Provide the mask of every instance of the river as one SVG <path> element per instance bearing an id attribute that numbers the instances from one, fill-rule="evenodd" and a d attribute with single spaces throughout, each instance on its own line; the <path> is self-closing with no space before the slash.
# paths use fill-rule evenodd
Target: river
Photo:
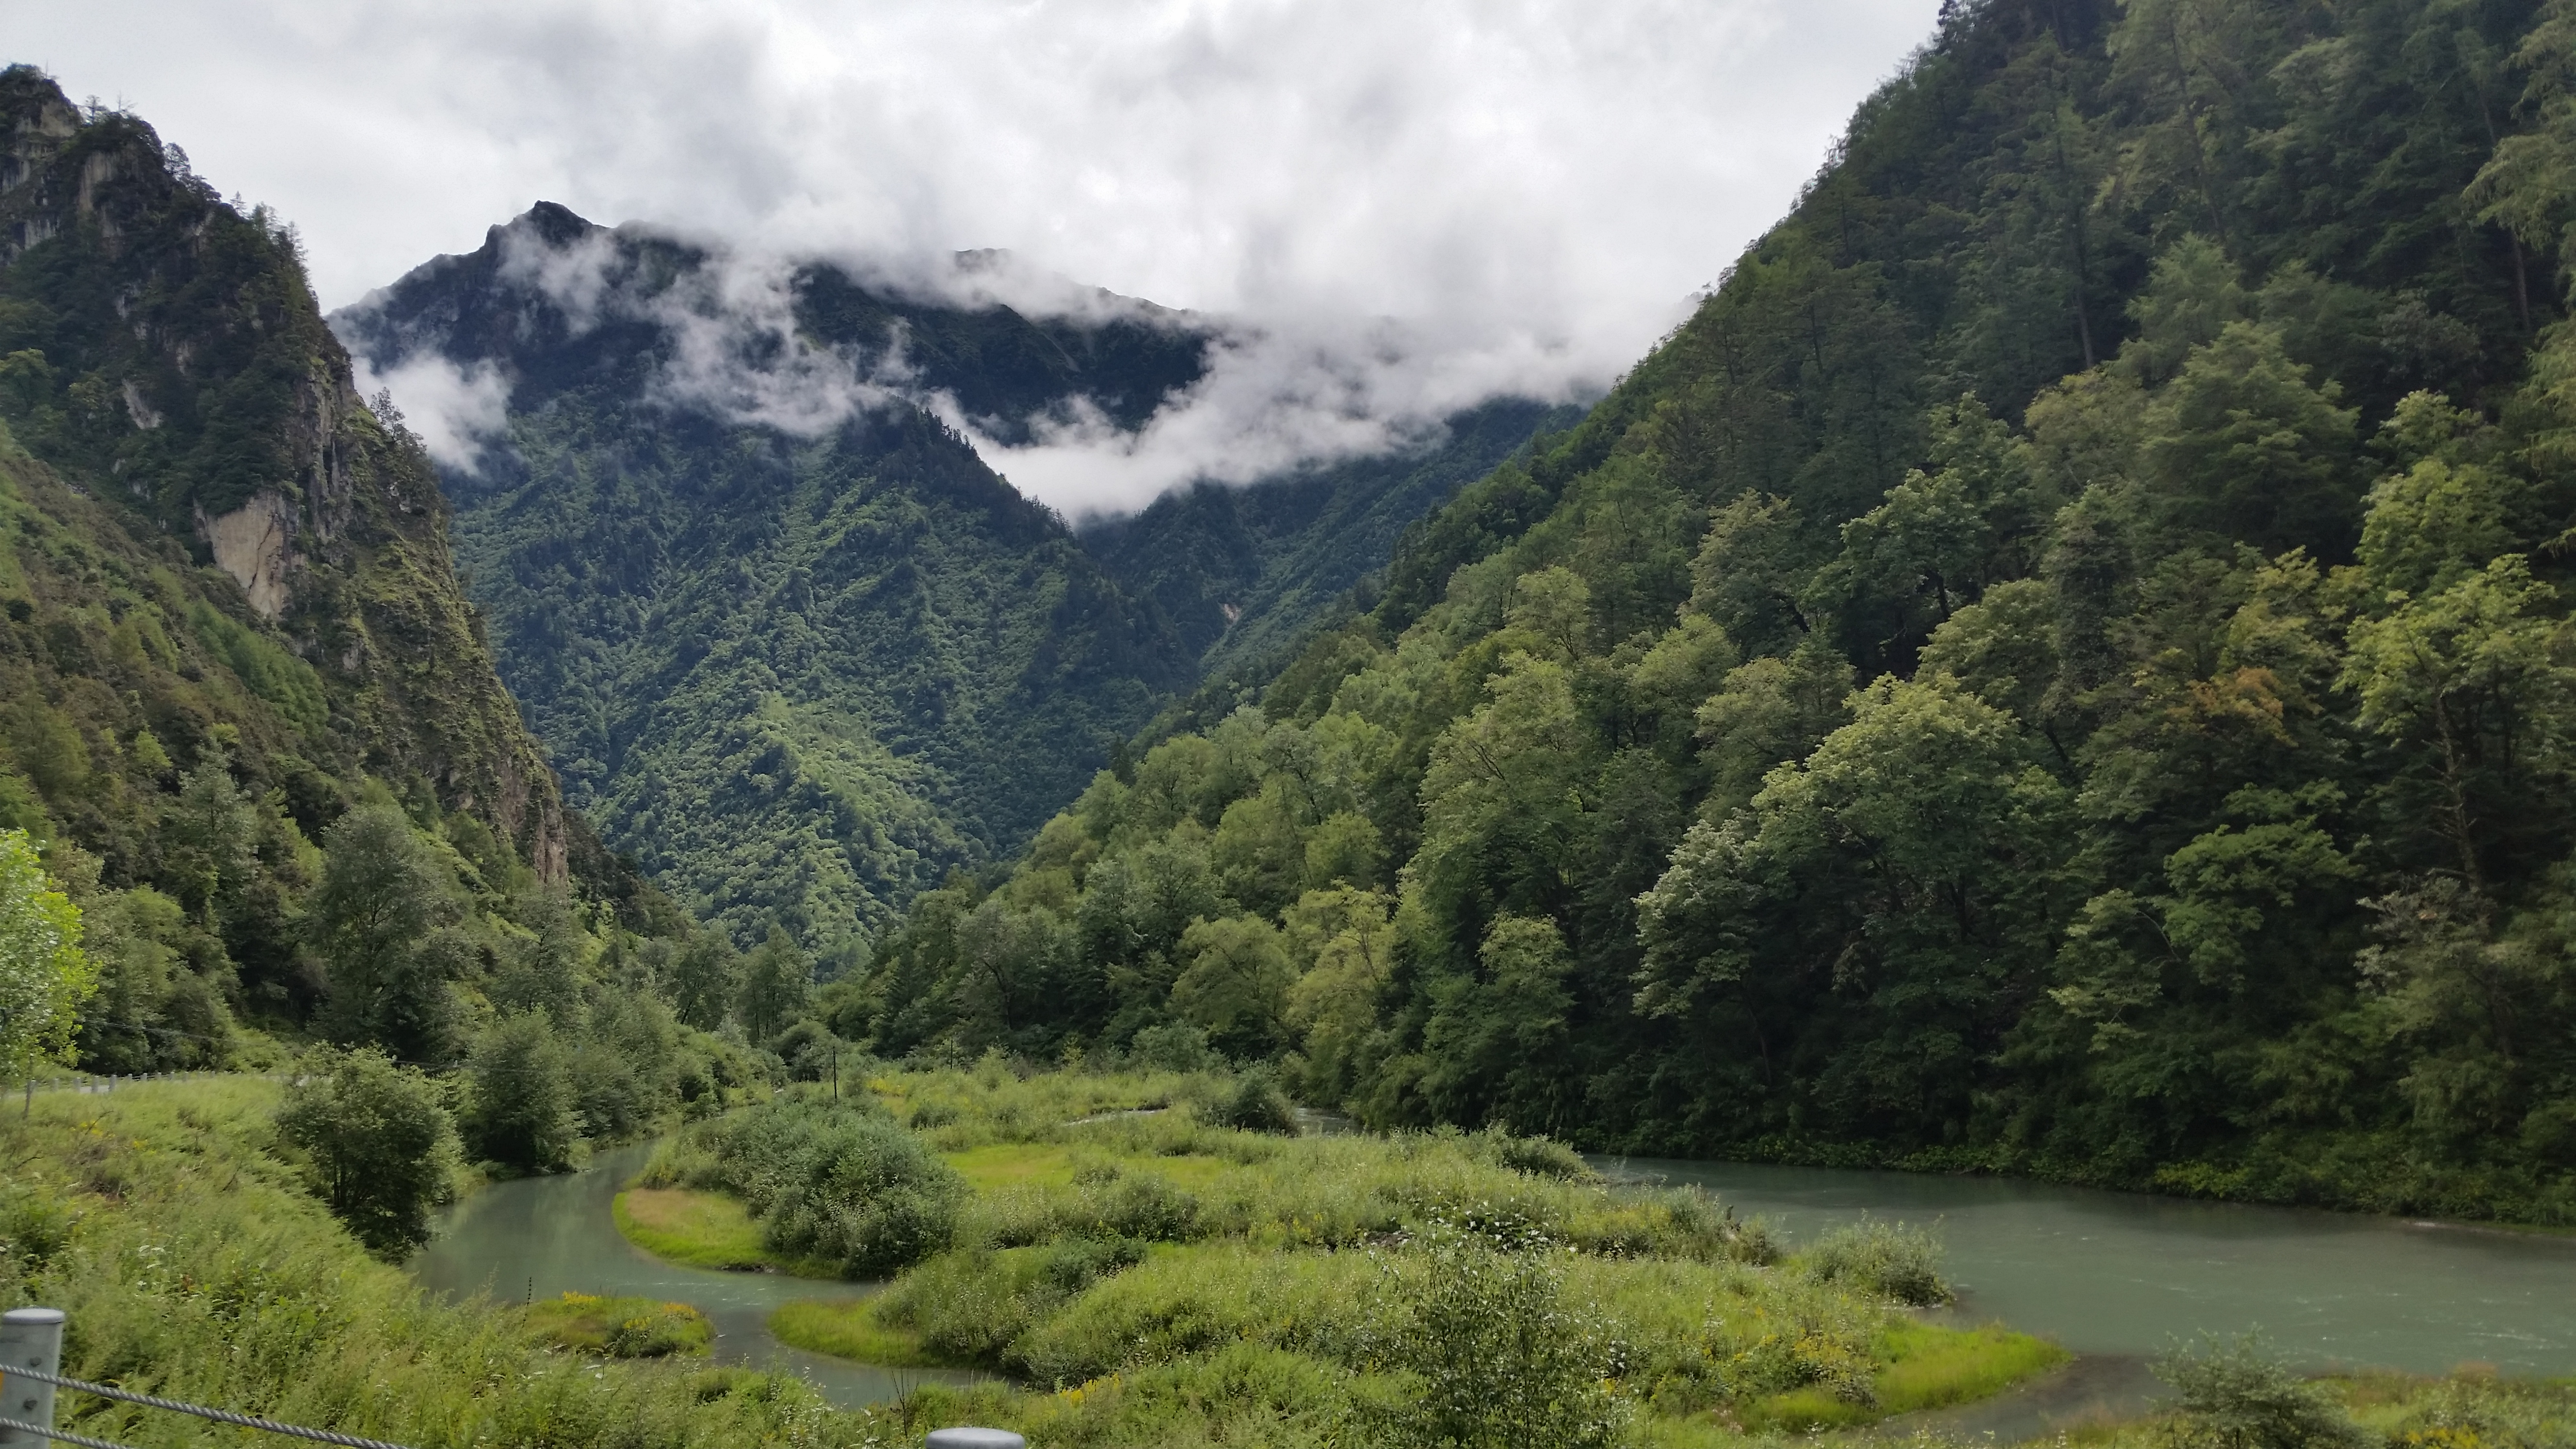
<path id="1" fill-rule="evenodd" d="M 766 1273 L 712 1271 L 667 1263 L 630 1244 L 613 1224 L 612 1203 L 619 1188 L 643 1168 L 653 1148 L 647 1143 L 598 1154 L 583 1172 L 502 1182 L 476 1192 L 442 1214 L 433 1240 L 406 1264 L 416 1282 L 453 1302 L 487 1291 L 494 1300 L 513 1304 L 570 1291 L 687 1302 L 708 1316 L 715 1333 L 713 1360 L 792 1372 L 807 1378 L 829 1401 L 847 1408 L 895 1398 L 912 1386 L 928 1382 L 973 1382 L 979 1375 L 927 1369 L 885 1369 L 800 1350 L 777 1340 L 766 1328 L 767 1313 L 791 1299 L 860 1299 L 878 1290 L 879 1284 L 823 1281 Z"/>
<path id="2" fill-rule="evenodd" d="M 2436 1373 L 2474 1361 L 2510 1374 L 2576 1374 L 2576 1237 L 2496 1231 L 2350 1215 L 2186 1201 L 2009 1180 L 1604 1157 L 1595 1161 L 1616 1179 L 1702 1183 L 1742 1213 L 1766 1218 L 1793 1243 L 1865 1215 L 1934 1226 L 1961 1300 L 1942 1315 L 1960 1322 L 1997 1322 L 2054 1339 L 2080 1356 L 2074 1368 L 2019 1394 L 1944 1416 L 1946 1427 L 2008 1439 L 2092 1416 L 2133 1412 L 2156 1391 L 2146 1361 L 2188 1334 L 2261 1329 L 2279 1351 L 2310 1369 L 2381 1367 Z M 614 1228 L 610 1201 L 650 1154 L 641 1145 L 602 1154 L 582 1173 L 495 1184 L 450 1209 L 410 1270 L 426 1288 L 459 1300 L 482 1290 L 507 1303 L 571 1290 L 692 1302 L 714 1323 L 717 1360 L 791 1369 L 845 1407 L 889 1398 L 910 1384 L 969 1375 L 877 1369 L 790 1348 L 768 1335 L 766 1313 L 791 1298 L 862 1298 L 877 1286 L 700 1270 L 663 1263 L 629 1244 Z"/>
<path id="3" fill-rule="evenodd" d="M 2080 1356 L 2072 1369 L 2021 1394 L 1941 1416 L 1948 1427 L 2010 1439 L 2086 1418 L 2134 1413 L 2159 1391 L 2147 1362 L 2182 1338 L 2260 1330 L 2278 1353 L 2311 1370 L 2384 1367 L 2431 1374 L 2478 1362 L 2512 1375 L 2576 1375 L 2576 1238 L 2325 1212 L 2202 1202 L 2000 1179 L 1644 1159 L 1594 1158 L 1613 1178 L 1702 1184 L 1742 1214 L 1763 1217 L 1794 1243 L 1866 1216 L 1934 1227 L 1944 1246 L 1944 1269 L 1960 1300 L 1939 1316 L 1971 1324 L 1994 1321 L 2057 1341 Z"/>

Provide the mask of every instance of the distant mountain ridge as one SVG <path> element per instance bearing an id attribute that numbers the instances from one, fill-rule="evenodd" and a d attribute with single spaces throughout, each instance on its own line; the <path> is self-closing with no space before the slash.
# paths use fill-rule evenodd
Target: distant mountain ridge
<path id="1" fill-rule="evenodd" d="M 1102 292 L 1073 292 L 1062 315 L 1028 316 L 998 301 L 937 302 L 827 262 L 752 262 L 643 228 L 599 226 L 546 203 L 491 231 L 478 252 L 431 261 L 331 321 L 379 375 L 428 367 L 492 400 L 476 464 L 443 468 L 461 554 L 509 681 L 578 803 L 595 814 L 607 842 L 746 940 L 778 921 L 818 950 L 866 936 L 948 872 L 1008 855 L 1198 671 L 1229 627 L 1207 619 L 1257 609 L 1243 635 L 1282 644 L 1379 557 L 1391 532 L 1521 444 L 1544 410 L 1519 405 L 1476 417 L 1441 445 L 1351 467 L 1322 485 L 1337 503 L 1314 511 L 1315 479 L 1287 482 L 1310 516 L 1250 540 L 1199 590 L 1172 588 L 1173 567 L 1201 554 L 1197 513 L 1169 508 L 1113 530 L 1120 546 L 1097 550 L 993 472 L 939 410 L 1002 442 L 1026 441 L 1051 421 L 1135 430 L 1204 375 L 1218 323 Z M 1374 467 L 1403 499 L 1401 517 L 1368 510 Z M 990 257 L 960 259 L 966 282 Z"/>

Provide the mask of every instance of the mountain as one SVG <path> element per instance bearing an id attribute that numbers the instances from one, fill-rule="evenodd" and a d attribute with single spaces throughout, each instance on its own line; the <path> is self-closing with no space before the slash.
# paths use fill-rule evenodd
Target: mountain
<path id="1" fill-rule="evenodd" d="M 316 955 L 298 922 L 320 865 L 315 845 L 354 804 L 393 802 L 493 887 L 562 888 L 588 843 L 493 668 L 480 623 L 451 566 L 445 505 L 420 441 L 366 404 L 306 285 L 296 235 L 264 210 L 242 216 L 190 172 L 183 153 L 130 114 L 74 108 L 41 72 L 19 65 L 0 77 L 0 563 L 0 824 L 51 842 L 48 862 L 90 912 L 93 954 L 105 963 L 109 1000 L 82 1039 L 88 1058 L 113 1070 L 220 1059 L 237 1014 L 300 1025 L 331 996 L 330 961 Z"/>
<path id="2" fill-rule="evenodd" d="M 507 678 L 572 794 L 614 849 L 748 945 L 776 922 L 819 951 L 864 938 L 952 871 L 1009 855 L 1198 670 L 1226 629 L 1220 605 L 1256 611 L 1241 635 L 1274 650 L 1359 573 L 1394 529 L 1525 441 L 1542 409 L 1491 408 L 1403 455 L 1222 496 L 1234 530 L 1225 572 L 1192 595 L 1153 572 L 1198 547 L 1197 515 L 1168 510 L 1104 529 L 1125 548 L 1102 550 L 992 472 L 941 413 L 1007 443 L 1053 421 L 1134 430 L 1204 374 L 1212 323 L 1103 292 L 1072 292 L 1043 317 L 990 301 L 931 300 L 832 263 L 761 264 L 639 227 L 605 228 L 546 203 L 489 233 L 479 251 L 432 261 L 332 321 L 379 375 L 432 378 L 428 396 L 489 396 L 488 435 L 443 470 L 459 551 Z M 1001 263 L 972 253 L 958 262 L 966 282 Z"/>
<path id="3" fill-rule="evenodd" d="M 1382 565 L 1405 529 L 1543 432 L 1560 431 L 1581 418 L 1580 408 L 1505 396 L 1446 418 L 1435 438 L 1390 452 L 1300 469 L 1241 487 L 1202 482 L 1166 494 L 1137 514 L 1092 520 L 1079 531 L 1082 543 L 1130 593 L 1161 610 L 1201 675 L 1223 675 L 1280 662 L 1274 656 L 1295 649 L 1310 626 Z"/>
<path id="4" fill-rule="evenodd" d="M 1744 252 L 1697 311 L 1576 426 L 1478 481 L 1405 534 L 1367 609 L 1314 638 L 1243 709 L 1174 734 L 1094 781 L 998 887 L 932 891 L 822 1011 L 884 1053 L 1170 1048 L 1176 1032 L 1283 1065 L 1303 1093 L 1377 1124 L 1510 1122 L 1617 1151 L 1997 1171 L 2249 1199 L 2576 1222 L 2576 621 L 2569 616 L 2576 341 L 2563 300 L 2576 256 L 2576 50 L 2557 7 L 2385 0 L 2303 10 L 2240 0 L 1991 0 L 1948 7 L 1932 43 L 1870 100 L 1791 214 Z"/>

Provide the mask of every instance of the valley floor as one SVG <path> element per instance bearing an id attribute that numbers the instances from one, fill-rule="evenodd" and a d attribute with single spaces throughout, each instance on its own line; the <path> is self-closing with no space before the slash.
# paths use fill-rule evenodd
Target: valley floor
<path id="1" fill-rule="evenodd" d="M 973 1365 L 1008 1377 L 985 1387 L 929 1386 L 873 1411 L 834 1410 L 796 1378 L 708 1364 L 706 1322 L 687 1305 L 572 1296 L 519 1308 L 440 1304 L 360 1248 L 312 1198 L 271 1125 L 278 1087 L 249 1079 L 142 1085 L 105 1095 L 43 1094 L 0 1119 L 0 1298 L 68 1310 L 67 1373 L 433 1449 L 489 1444 L 632 1449 L 754 1443 L 845 1449 L 912 1443 L 938 1423 L 1002 1423 L 1044 1448 L 1437 1443 L 1405 1409 L 1455 1337 L 1476 1325 L 1435 1321 L 1444 1305 L 1550 1324 L 1572 1356 L 1537 1354 L 1602 1396 L 1601 1435 L 1557 1442 L 1680 1445 L 1839 1435 L 1940 1436 L 1903 1415 L 2028 1384 L 2065 1356 L 2050 1344 L 2003 1330 L 1933 1327 L 1892 1299 L 1939 1292 L 1901 1233 L 1790 1252 L 1699 1196 L 1611 1188 L 1542 1143 L 1457 1133 L 1403 1138 L 1293 1138 L 1215 1126 L 1231 1089 L 1218 1078 L 1045 1076 L 984 1072 L 880 1075 L 861 1105 L 782 1100 L 749 1111 L 904 1124 L 962 1186 L 947 1242 L 861 1304 L 790 1305 L 771 1324 L 787 1341 L 886 1364 Z M 2326 1382 L 2344 1448 L 2453 1449 L 2572 1444 L 2569 1385 L 2516 1383 L 2470 1374 L 2445 1379 L 2369 1378 Z M 780 1254 L 737 1194 L 684 1183 L 705 1127 L 677 1138 L 617 1206 L 618 1229 L 679 1261 L 827 1270 L 812 1254 Z M 68 1394 L 64 1427 L 149 1449 L 201 1442 L 189 1421 Z M 2090 1425 L 2071 1440 L 2108 1446 L 2184 1443 L 2211 1426 L 2188 1417 Z M 1477 1246 L 1507 1233 L 1550 1245 L 1521 1255 Z M 1496 1275 L 1460 1299 L 1460 1270 Z M 2258 1435 L 2233 1444 L 2293 1449 Z"/>

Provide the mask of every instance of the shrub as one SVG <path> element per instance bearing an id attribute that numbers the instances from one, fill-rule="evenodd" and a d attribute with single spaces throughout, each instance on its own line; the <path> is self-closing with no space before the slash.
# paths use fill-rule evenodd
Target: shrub
<path id="1" fill-rule="evenodd" d="M 1293 1106 L 1271 1072 L 1263 1068 L 1256 1068 L 1242 1073 L 1233 1093 L 1217 1104 L 1212 1114 L 1214 1125 L 1240 1130 L 1294 1135 L 1297 1129 Z"/>
<path id="2" fill-rule="evenodd" d="M 2172 1425 L 2175 1442 L 2196 1449 L 2359 1449 L 2364 1437 L 2319 1388 L 2300 1379 L 2267 1351 L 2258 1333 L 2249 1333 L 2231 1340 L 2206 1336 L 2176 1348 L 2154 1364 L 2155 1373 L 2178 1392 L 2181 1407 Z"/>
<path id="3" fill-rule="evenodd" d="M 1517 1172 L 1572 1181 L 1598 1180 L 1599 1173 L 1569 1145 L 1545 1136 L 1515 1137 L 1506 1132 L 1481 1133 L 1480 1143 L 1498 1165 Z"/>
<path id="4" fill-rule="evenodd" d="M 1194 1237 L 1199 1226 L 1201 1210 L 1198 1198 L 1154 1173 L 1124 1173 L 1115 1163 L 1101 1163 L 1085 1167 L 1075 1175 L 1081 1198 L 1075 1232 L 1127 1239 L 1179 1242 Z"/>
<path id="5" fill-rule="evenodd" d="M 449 1195 L 454 1159 L 453 1126 L 432 1084 L 417 1071 L 398 1067 L 380 1050 L 369 1048 L 343 1053 L 323 1051 L 307 1062 L 307 1074 L 290 1086 L 274 1118 L 280 1135 L 308 1155 L 319 1195 L 359 1240 L 380 1254 L 397 1257 L 429 1237 L 428 1209 Z"/>
<path id="6" fill-rule="evenodd" d="M 1369 1442 L 1404 1449 L 1601 1449 L 1621 1441 L 1627 1413 L 1608 1382 L 1621 1372 L 1620 1356 L 1588 1312 L 1569 1303 L 1563 1288 L 1565 1250 L 1541 1238 L 1525 1238 L 1514 1248 L 1496 1248 L 1486 1236 L 1440 1233 L 1390 1268 L 1374 1311 L 1377 1358 L 1399 1369 L 1407 1391 L 1390 1403 L 1369 1403 L 1361 1410 Z"/>
<path id="7" fill-rule="evenodd" d="M 1761 1266 L 1774 1264 L 1782 1254 L 1768 1224 L 1759 1219 L 1739 1219 L 1733 1209 L 1696 1184 L 1665 1190 L 1655 1197 L 1669 1212 L 1674 1233 L 1696 1256 Z"/>
<path id="8" fill-rule="evenodd" d="M 1223 1066 L 1222 1060 L 1209 1046 L 1205 1032 L 1184 1022 L 1145 1028 L 1135 1034 L 1129 1049 L 1130 1059 L 1141 1069 L 1181 1073 L 1207 1071 Z"/>
<path id="9" fill-rule="evenodd" d="M 679 1183 L 734 1192 L 762 1222 L 764 1242 L 780 1252 L 832 1261 L 847 1278 L 883 1276 L 942 1251 L 953 1241 L 966 1184 L 918 1139 L 871 1105 L 779 1100 L 690 1128 L 679 1144 L 659 1155 L 645 1177 L 648 1184 Z"/>
<path id="10" fill-rule="evenodd" d="M 1955 1295 L 1938 1273 L 1941 1254 L 1939 1242 L 1932 1233 L 1899 1223 L 1864 1220 L 1823 1235 L 1801 1256 L 1805 1273 L 1814 1281 L 1902 1303 L 1919 1306 L 1947 1302 Z"/>

